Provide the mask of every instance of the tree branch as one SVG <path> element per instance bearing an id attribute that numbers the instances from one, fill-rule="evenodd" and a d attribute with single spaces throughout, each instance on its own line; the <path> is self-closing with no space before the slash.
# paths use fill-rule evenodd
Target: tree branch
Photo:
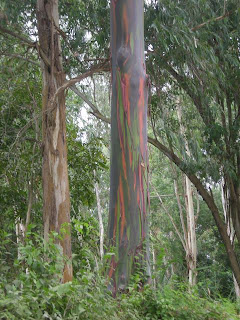
<path id="1" fill-rule="evenodd" d="M 171 66 L 168 63 L 165 59 L 161 59 L 164 61 L 164 65 L 166 69 L 178 83 L 181 88 L 185 91 L 192 100 L 198 111 L 203 121 L 206 126 L 212 125 L 215 122 L 210 112 L 209 108 L 206 108 L 202 102 L 201 97 L 202 96 L 193 92 L 195 91 L 191 88 L 188 80 L 187 77 L 181 75 Z"/>
<path id="2" fill-rule="evenodd" d="M 180 240 L 185 251 L 186 253 L 187 251 L 186 244 L 182 236 L 180 231 L 178 230 L 177 226 L 174 221 L 173 218 L 165 206 L 161 198 L 161 197 L 154 186 L 152 184 L 152 186 L 155 191 L 160 203 L 162 206 L 164 210 L 167 214 L 177 234 Z"/>
<path id="3" fill-rule="evenodd" d="M 86 72 L 76 77 L 65 82 L 62 86 L 57 89 L 54 95 L 51 100 L 50 104 L 53 108 L 53 106 L 58 96 L 68 88 L 72 87 L 72 86 L 95 73 L 103 71 L 108 71 L 110 70 L 109 63 L 104 63 L 96 65 L 93 68 Z"/>
<path id="4" fill-rule="evenodd" d="M 198 25 L 192 28 L 191 27 L 191 31 L 195 31 L 203 27 L 209 23 L 219 21 L 227 17 L 232 13 L 233 13 L 233 9 L 232 11 L 229 11 L 222 15 L 218 17 L 210 19 L 205 22 Z"/>
<path id="5" fill-rule="evenodd" d="M 1 56 L 7 56 L 5 57 L 15 58 L 19 59 L 24 60 L 39 67 L 40 67 L 40 64 L 37 62 L 27 58 L 21 55 L 15 54 L 4 53 L 0 53 Z"/>
<path id="6" fill-rule="evenodd" d="M 74 85 L 70 87 L 71 90 L 80 97 L 83 101 L 87 103 L 88 105 L 92 110 L 91 114 L 92 114 L 97 118 L 109 124 L 111 123 L 111 122 L 110 118 L 105 117 L 97 108 L 83 93 L 81 93 L 75 85 Z"/>
<path id="7" fill-rule="evenodd" d="M 51 66 L 49 61 L 45 54 L 37 42 L 34 42 L 30 40 L 25 37 L 21 36 L 14 32 L 10 30 L 5 28 L 0 25 L 0 32 L 11 35 L 13 37 L 19 40 L 27 45 L 36 49 L 39 55 L 42 59 L 44 63 L 48 66 Z"/>
<path id="8" fill-rule="evenodd" d="M 8 34 L 18 39 L 22 42 L 28 45 L 28 46 L 35 47 L 35 42 L 34 42 L 30 40 L 25 37 L 21 36 L 18 34 L 0 25 L 0 32 Z"/>

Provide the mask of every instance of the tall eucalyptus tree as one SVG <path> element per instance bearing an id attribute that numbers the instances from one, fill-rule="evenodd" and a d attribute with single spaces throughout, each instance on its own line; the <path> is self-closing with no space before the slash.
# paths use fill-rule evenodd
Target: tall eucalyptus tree
<path id="1" fill-rule="evenodd" d="M 70 221 L 70 201 L 68 175 L 67 160 L 66 130 L 65 99 L 64 91 L 58 95 L 57 99 L 52 100 L 58 88 L 62 86 L 65 80 L 65 76 L 62 65 L 62 58 L 59 34 L 59 25 L 58 4 L 58 0 L 37 0 L 37 16 L 39 41 L 41 49 L 41 63 L 43 79 L 42 98 L 42 120 L 43 142 L 43 165 L 42 169 L 43 189 L 44 232 L 44 238 L 48 241 L 49 235 L 52 231 L 59 233 L 59 243 L 62 248 L 63 254 L 68 260 L 64 263 L 63 282 L 72 281 L 71 248 Z"/>
<path id="2" fill-rule="evenodd" d="M 111 119 L 111 171 L 110 194 L 109 237 L 111 245 L 116 248 L 116 254 L 112 257 L 108 275 L 111 280 L 113 292 L 125 288 L 137 264 L 145 268 L 148 278 L 150 274 L 147 243 L 147 219 L 149 204 L 148 179 L 147 121 L 148 79 L 146 73 L 144 54 L 144 33 L 143 0 L 111 0 L 111 42 L 112 64 L 112 96 Z"/>

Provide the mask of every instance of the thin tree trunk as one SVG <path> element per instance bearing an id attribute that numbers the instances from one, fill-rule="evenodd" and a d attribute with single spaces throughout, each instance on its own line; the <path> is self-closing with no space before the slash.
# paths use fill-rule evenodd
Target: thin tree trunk
<path id="1" fill-rule="evenodd" d="M 102 215 L 102 211 L 100 199 L 98 183 L 96 181 L 95 185 L 95 189 L 97 204 L 98 218 L 99 222 L 99 226 L 100 242 L 100 257 L 102 261 L 104 254 L 104 246 L 103 248 L 104 240 L 104 229 Z"/>
<path id="2" fill-rule="evenodd" d="M 228 193 L 228 189 L 224 183 L 224 181 L 222 181 L 221 186 L 221 194 L 222 204 L 225 220 L 225 221 L 227 225 L 227 232 L 231 241 L 232 245 L 234 245 L 234 230 L 232 224 L 232 220 L 230 212 L 229 200 Z M 233 275 L 233 280 L 236 297 L 237 298 L 239 298 L 240 296 L 240 289 L 233 272 L 232 277 Z"/>
<path id="3" fill-rule="evenodd" d="M 175 174 L 174 183 L 174 189 L 176 197 L 179 210 L 181 224 L 184 236 L 184 240 L 186 244 L 187 247 L 188 245 L 188 237 L 186 228 L 184 219 L 182 207 L 180 199 L 179 191 L 178 186 L 177 177 Z M 172 167 L 173 169 L 173 166 Z"/>
<path id="4" fill-rule="evenodd" d="M 155 274 L 156 270 L 156 259 L 154 247 L 153 242 L 151 247 L 152 255 L 152 260 L 153 264 L 152 271 L 153 269 L 153 274 Z M 153 282 L 153 288 L 156 289 L 156 277 L 154 277 Z"/>
<path id="5" fill-rule="evenodd" d="M 59 243 L 63 252 L 64 259 L 69 259 L 64 263 L 63 278 L 63 282 L 72 281 L 71 246 L 70 223 L 70 201 L 67 162 L 66 127 L 65 102 L 64 92 L 59 93 L 53 104 L 53 98 L 58 88 L 62 86 L 65 80 L 65 76 L 63 71 L 59 35 L 57 29 L 59 25 L 58 6 L 58 0 L 37 0 L 37 13 L 38 31 L 40 46 L 43 53 L 50 63 L 50 66 L 42 61 L 41 63 L 43 78 L 42 105 L 43 119 L 42 118 L 43 142 L 43 166 L 42 170 L 43 188 L 43 204 L 44 226 L 44 237 L 47 242 L 51 231 L 57 232 L 60 236 Z"/>
<path id="6" fill-rule="evenodd" d="M 189 284 L 192 286 L 196 284 L 196 280 L 197 272 L 196 274 L 197 254 L 196 232 L 195 219 L 193 200 L 193 195 L 192 184 L 189 178 L 184 174 L 186 196 L 185 199 L 186 204 L 187 222 L 188 244 L 187 249 L 186 256 L 188 267 L 188 272 Z M 177 112 L 180 125 L 180 129 L 184 142 L 185 149 L 188 156 L 190 156 L 190 152 L 188 144 L 186 137 L 186 131 L 182 121 L 182 109 L 179 103 L 177 106 Z"/>
<path id="7" fill-rule="evenodd" d="M 19 249 L 19 245 L 22 244 L 23 244 L 24 240 L 25 232 L 25 226 L 22 221 L 20 217 L 18 217 L 15 222 L 15 226 L 17 242 L 18 246 L 18 259 L 22 258 L 21 257 L 21 254 Z"/>
<path id="8" fill-rule="evenodd" d="M 28 207 L 26 216 L 25 229 L 27 233 L 27 228 L 30 222 L 32 206 L 33 204 L 33 179 L 31 179 L 31 181 L 29 183 L 29 192 Z"/>
<path id="9" fill-rule="evenodd" d="M 233 279 L 235 291 L 236 297 L 238 300 L 240 297 L 240 288 L 238 284 L 234 275 L 233 273 Z"/>
<path id="10" fill-rule="evenodd" d="M 149 204 L 147 135 L 147 114 L 148 82 L 146 74 L 144 56 L 143 0 L 111 0 L 111 40 L 112 62 L 112 100 L 111 123 L 111 172 L 109 229 L 108 234 L 110 241 L 110 245 L 116 247 L 116 254 L 112 258 L 108 275 L 111 280 L 111 286 L 114 294 L 119 289 L 125 289 L 132 274 L 137 264 L 145 270 L 147 277 L 150 277 L 149 250 L 147 243 L 147 219 Z"/>
<path id="11" fill-rule="evenodd" d="M 196 273 L 197 251 L 196 237 L 195 224 L 195 220 L 193 203 L 192 190 L 192 186 L 190 181 L 187 176 L 186 178 L 185 176 L 186 182 L 186 201 L 187 207 L 186 207 L 188 226 L 188 245 L 189 249 L 190 249 L 188 253 L 189 271 L 189 283 L 191 286 L 196 284 Z"/>
<path id="12" fill-rule="evenodd" d="M 179 238 L 185 251 L 187 252 L 187 242 L 184 241 L 184 238 L 178 228 L 172 216 L 164 204 L 161 197 L 158 193 L 154 187 L 153 187 L 156 193 L 160 203 L 165 212 L 168 216 L 175 230 L 175 231 Z"/>

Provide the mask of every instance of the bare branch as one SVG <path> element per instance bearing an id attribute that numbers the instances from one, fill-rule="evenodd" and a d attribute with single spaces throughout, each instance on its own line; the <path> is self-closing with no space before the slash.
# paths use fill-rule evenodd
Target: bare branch
<path id="1" fill-rule="evenodd" d="M 83 93 L 81 93 L 75 85 L 71 86 L 70 89 L 82 99 L 84 99 L 82 100 L 88 104 L 88 105 L 92 110 L 91 114 L 92 114 L 97 118 L 109 124 L 111 123 L 111 122 L 110 118 L 105 117 L 97 108 Z"/>
<path id="2" fill-rule="evenodd" d="M 156 193 L 160 203 L 164 210 L 167 214 L 177 234 L 182 244 L 185 251 L 186 253 L 187 251 L 187 250 L 185 242 L 183 238 L 174 221 L 173 218 L 165 206 L 162 200 L 160 195 L 158 193 L 155 187 L 152 184 L 152 186 Z"/>
<path id="3" fill-rule="evenodd" d="M 30 40 L 25 37 L 21 36 L 14 32 L 10 30 L 5 28 L 0 25 L 0 33 L 1 31 L 3 35 L 6 34 L 10 35 L 15 38 L 19 40 L 23 43 L 27 45 L 36 49 L 37 49 L 39 55 L 42 59 L 44 63 L 48 66 L 50 66 L 50 63 L 48 59 L 41 48 L 38 44 L 37 42 L 34 42 Z"/>
<path id="4" fill-rule="evenodd" d="M 104 63 L 102 64 L 98 64 L 88 71 L 76 77 L 65 82 L 62 86 L 57 89 L 54 95 L 51 100 L 50 105 L 53 106 L 58 96 L 67 89 L 74 85 L 75 84 L 92 75 L 95 73 L 103 71 L 109 71 L 109 63 Z"/>

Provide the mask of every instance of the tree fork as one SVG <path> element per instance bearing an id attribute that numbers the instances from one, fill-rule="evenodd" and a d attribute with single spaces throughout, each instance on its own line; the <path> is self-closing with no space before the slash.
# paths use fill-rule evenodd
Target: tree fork
<path id="1" fill-rule="evenodd" d="M 112 96 L 111 119 L 111 168 L 110 191 L 110 205 L 108 234 L 111 246 L 116 248 L 115 254 L 112 258 L 108 274 L 111 288 L 115 294 L 118 289 L 125 290 L 130 277 L 137 265 L 143 269 L 148 278 L 150 277 L 149 252 L 147 242 L 147 219 L 149 203 L 148 167 L 147 132 L 147 115 L 148 81 L 146 73 L 144 54 L 143 0 L 111 0 L 111 42 L 112 64 Z"/>

